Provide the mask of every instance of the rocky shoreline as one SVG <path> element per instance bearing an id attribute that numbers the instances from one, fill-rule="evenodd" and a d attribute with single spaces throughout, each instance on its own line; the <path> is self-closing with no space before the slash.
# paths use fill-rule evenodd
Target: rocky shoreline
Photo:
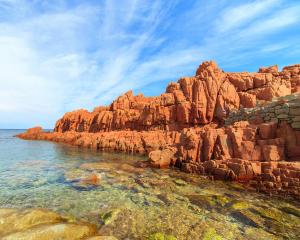
<path id="1" fill-rule="evenodd" d="M 196 76 L 182 78 L 176 83 L 170 83 L 163 94 L 157 97 L 145 97 L 140 94 L 135 97 L 131 91 L 119 97 L 109 107 L 97 107 L 91 112 L 84 110 L 79 110 L 65 114 L 56 124 L 53 132 L 44 132 L 39 126 L 17 136 L 24 139 L 63 142 L 82 147 L 104 150 L 140 153 L 149 155 L 149 164 L 154 167 L 164 167 L 175 166 L 186 172 L 209 176 L 214 179 L 239 181 L 246 183 L 260 191 L 276 194 L 300 197 L 300 98 L 298 93 L 300 89 L 300 65 L 285 67 L 280 73 L 276 66 L 260 69 L 258 73 L 224 73 L 213 61 L 202 63 L 196 72 Z M 252 112 L 251 116 L 244 114 L 245 111 Z"/>

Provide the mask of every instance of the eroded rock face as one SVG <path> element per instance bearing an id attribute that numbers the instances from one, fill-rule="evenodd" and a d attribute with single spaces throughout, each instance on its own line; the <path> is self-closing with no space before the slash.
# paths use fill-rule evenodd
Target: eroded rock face
<path id="1" fill-rule="evenodd" d="M 213 121 L 221 121 L 227 116 L 229 112 L 240 107 L 255 107 L 257 100 L 269 102 L 272 98 L 287 95 L 300 90 L 300 65 L 296 65 L 283 68 L 283 72 L 278 72 L 278 67 L 261 68 L 258 73 L 226 73 L 219 69 L 216 63 L 212 61 L 201 63 L 194 77 L 186 77 L 179 79 L 177 83 L 171 83 L 166 87 L 166 92 L 157 97 L 146 97 L 141 94 L 134 96 L 132 90 L 119 97 L 108 107 L 97 107 L 91 112 L 82 109 L 67 113 L 56 123 L 54 131 L 59 132 L 73 131 L 80 132 L 102 132 L 120 130 L 181 130 L 186 127 L 207 124 Z"/>

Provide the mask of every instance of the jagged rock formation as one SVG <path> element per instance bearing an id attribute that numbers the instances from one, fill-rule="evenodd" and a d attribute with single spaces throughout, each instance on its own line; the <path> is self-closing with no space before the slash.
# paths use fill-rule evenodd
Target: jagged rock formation
<path id="1" fill-rule="evenodd" d="M 293 66 L 284 68 L 282 72 L 278 72 L 277 67 L 261 68 L 258 73 L 224 73 L 213 61 L 202 63 L 198 69 L 194 77 L 186 77 L 182 78 L 176 83 L 171 83 L 166 87 L 166 92 L 157 97 L 146 97 L 141 94 L 136 96 L 130 91 L 119 97 L 108 107 L 97 107 L 91 113 L 83 109 L 67 113 L 56 124 L 54 131 L 59 132 L 73 131 L 80 132 L 100 132 L 122 130 L 162 130 L 177 131 L 187 127 L 196 126 L 207 124 L 213 121 L 220 121 L 227 117 L 228 113 L 234 109 L 239 109 L 240 105 L 244 107 L 254 107 L 258 100 L 270 101 L 272 98 L 287 95 L 300 89 L 300 65 Z"/>
<path id="2" fill-rule="evenodd" d="M 18 136 L 27 139 L 39 139 L 70 143 L 74 145 L 104 150 L 144 153 L 149 153 L 151 166 L 157 167 L 176 166 L 187 172 L 213 176 L 217 179 L 224 179 L 254 182 L 256 187 L 269 191 L 286 192 L 300 196 L 300 167 L 298 163 L 287 163 L 286 160 L 293 161 L 300 161 L 300 131 L 291 127 L 286 119 L 280 119 L 276 122 L 262 123 L 263 116 L 253 117 L 250 122 L 244 121 L 223 125 L 231 112 L 236 112 L 240 109 L 253 107 L 257 105 L 268 104 L 272 99 L 298 92 L 300 88 L 300 65 L 285 67 L 280 73 L 277 66 L 266 68 L 261 68 L 258 73 L 226 73 L 218 68 L 215 62 L 203 62 L 197 70 L 195 77 L 183 77 L 176 83 L 171 83 L 166 87 L 166 92 L 157 97 L 145 97 L 141 94 L 136 96 L 130 91 L 119 97 L 109 107 L 99 107 L 90 112 L 82 110 L 67 113 L 57 122 L 53 133 L 42 132 L 39 128 L 31 129 L 26 133 Z M 294 95 L 297 100 L 299 95 Z"/>

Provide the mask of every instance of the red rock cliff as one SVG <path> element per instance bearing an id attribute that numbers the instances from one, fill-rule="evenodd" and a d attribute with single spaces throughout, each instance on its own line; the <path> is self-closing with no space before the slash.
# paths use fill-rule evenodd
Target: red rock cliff
<path id="1" fill-rule="evenodd" d="M 258 100 L 270 100 L 274 97 L 283 96 L 300 90 L 300 65 L 285 67 L 282 72 L 279 72 L 276 66 L 268 68 L 261 68 L 258 73 L 226 73 L 217 67 L 215 62 L 211 61 L 202 63 L 197 70 L 195 77 L 186 77 L 182 78 L 175 83 L 171 83 L 166 87 L 166 92 L 157 97 L 145 97 L 141 94 L 134 96 L 132 90 L 119 97 L 108 107 L 100 107 L 96 108 L 91 112 L 84 110 L 78 110 L 67 113 L 56 123 L 54 131 L 59 132 L 73 131 L 82 132 L 99 132 L 121 130 L 180 130 L 186 127 L 197 126 L 207 124 L 213 121 L 219 122 L 223 120 L 231 110 L 238 109 L 241 105 L 244 107 L 251 107 L 255 106 Z"/>

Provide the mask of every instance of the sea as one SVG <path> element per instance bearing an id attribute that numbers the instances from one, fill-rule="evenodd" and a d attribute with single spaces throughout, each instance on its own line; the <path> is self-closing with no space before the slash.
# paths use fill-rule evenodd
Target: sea
<path id="1" fill-rule="evenodd" d="M 103 152 L 71 146 L 66 144 L 43 141 L 24 140 L 14 137 L 25 130 L 0 130 L 0 208 L 44 208 L 57 212 L 66 217 L 82 221 L 86 221 L 97 225 L 100 235 L 112 235 L 119 239 L 154 239 L 153 236 L 160 236 L 160 239 L 194 240 L 199 239 L 300 239 L 300 207 L 299 200 L 294 199 L 268 195 L 248 189 L 237 183 L 217 181 L 212 181 L 201 176 L 181 172 L 177 169 L 154 169 L 143 166 L 142 162 L 147 161 L 147 157 L 133 154 Z"/>

